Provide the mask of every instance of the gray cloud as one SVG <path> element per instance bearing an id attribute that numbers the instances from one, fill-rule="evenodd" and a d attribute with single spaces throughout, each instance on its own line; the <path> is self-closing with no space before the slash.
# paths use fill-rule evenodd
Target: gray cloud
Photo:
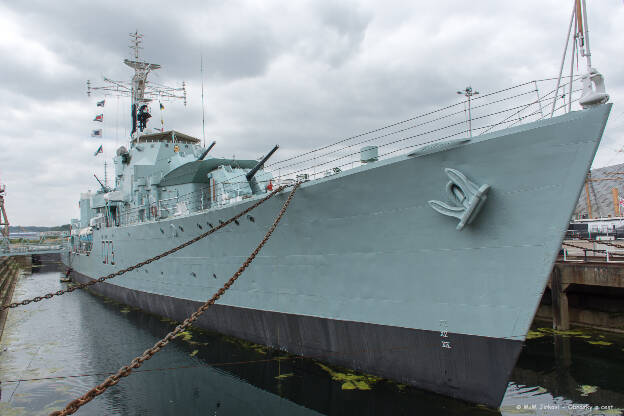
<path id="1" fill-rule="evenodd" d="M 200 58 L 203 54 L 207 138 L 218 138 L 217 155 L 247 158 L 260 156 L 278 142 L 281 146 L 277 159 L 459 101 L 455 91 L 470 84 L 484 93 L 534 79 L 556 75 L 571 8 L 557 0 L 518 2 L 483 1 L 469 3 L 457 1 L 424 5 L 400 0 L 332 2 L 312 0 L 298 3 L 239 1 L 195 1 L 173 6 L 172 2 L 76 2 L 61 4 L 43 0 L 0 4 L 0 52 L 5 60 L 0 68 L 0 179 L 9 188 L 7 206 L 12 224 L 56 225 L 78 215 L 77 202 L 79 192 L 97 188 L 92 173 L 103 176 L 103 159 L 92 154 L 103 143 L 107 159 L 126 139 L 129 121 L 127 99 L 108 96 L 102 125 L 93 124 L 98 96 L 86 97 L 85 80 L 101 83 L 101 75 L 127 81 L 132 73 L 121 61 L 130 56 L 128 33 L 138 30 L 145 35 L 143 58 L 164 66 L 153 74 L 152 81 L 175 86 L 185 79 L 188 86 L 189 107 L 172 101 L 165 104 L 165 126 L 202 137 Z M 603 72 L 615 107 L 594 165 L 621 162 L 624 118 L 616 99 L 624 94 L 624 64 L 619 57 L 624 36 L 619 29 L 624 13 L 623 4 L 611 2 L 589 3 L 594 65 Z M 102 126 L 106 135 L 99 141 L 89 137 L 90 129 Z M 158 126 L 160 113 L 155 110 L 151 125 Z"/>

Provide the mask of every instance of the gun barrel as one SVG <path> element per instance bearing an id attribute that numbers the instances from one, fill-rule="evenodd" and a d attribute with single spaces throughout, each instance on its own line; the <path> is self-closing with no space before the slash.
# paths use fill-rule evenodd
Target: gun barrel
<path id="1" fill-rule="evenodd" d="M 217 141 L 213 141 L 206 150 L 202 153 L 198 159 L 199 160 L 203 160 L 213 147 L 215 146 L 216 142 Z"/>
<path id="2" fill-rule="evenodd" d="M 106 187 L 104 185 L 96 175 L 94 173 L 94 176 L 99 183 L 101 185 L 102 189 L 106 190 Z"/>
<path id="3" fill-rule="evenodd" d="M 262 168 L 265 162 L 272 156 L 274 152 L 278 150 L 279 146 L 280 145 L 276 145 L 259 163 L 246 174 L 246 178 L 249 182 L 257 172 L 258 170 Z"/>

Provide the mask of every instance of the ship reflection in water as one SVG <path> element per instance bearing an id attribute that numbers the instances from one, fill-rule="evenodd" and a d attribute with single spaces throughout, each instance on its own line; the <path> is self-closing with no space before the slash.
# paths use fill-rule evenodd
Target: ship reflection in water
<path id="1" fill-rule="evenodd" d="M 293 356 L 239 340 L 199 330 L 185 332 L 133 374 L 78 411 L 80 415 L 114 414 L 119 415 L 302 415 L 323 414 L 346 415 L 411 415 L 415 414 L 438 415 L 577 415 L 621 414 L 624 404 L 624 336 L 581 330 L 556 334 L 544 324 L 534 326 L 521 354 L 499 412 L 346 370 L 326 366 L 316 361 Z M 175 326 L 173 322 L 82 291 L 11 311 L 1 340 L 0 369 L 1 390 L 0 414 L 15 415 L 47 414 L 60 408 L 103 380 L 110 374 L 152 345 Z M 56 263 L 44 263 L 18 281 L 14 301 L 61 288 Z"/>

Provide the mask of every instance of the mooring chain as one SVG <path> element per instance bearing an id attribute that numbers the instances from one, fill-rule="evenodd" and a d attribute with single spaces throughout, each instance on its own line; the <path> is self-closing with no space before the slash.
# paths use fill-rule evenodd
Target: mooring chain
<path id="1" fill-rule="evenodd" d="M 202 239 L 228 225 L 251 211 L 287 187 L 293 185 L 282 185 L 266 196 L 257 202 L 233 217 L 208 231 L 180 245 L 132 266 L 126 268 L 96 279 L 61 290 L 21 301 L 0 306 L 0 312 L 10 308 L 14 308 L 54 297 L 93 285 L 118 276 L 142 267 L 169 255 L 178 251 Z"/>
<path id="2" fill-rule="evenodd" d="M 225 293 L 240 276 L 243 272 L 251 263 L 271 236 L 284 214 L 301 182 L 297 182 L 294 186 L 276 218 L 262 240 L 251 254 L 240 267 L 224 285 L 213 296 L 173 330 L 151 348 L 147 349 L 143 354 L 133 359 L 129 365 L 120 368 L 116 374 L 110 376 L 103 382 L 89 391 L 79 398 L 72 401 L 62 410 L 51 413 L 50 416 L 63 416 L 75 413 L 79 408 L 104 392 L 110 387 L 115 385 L 124 377 L 130 375 L 133 370 L 138 368 L 142 365 L 144 361 L 148 360 L 164 347 L 180 333 L 187 328 Z"/>

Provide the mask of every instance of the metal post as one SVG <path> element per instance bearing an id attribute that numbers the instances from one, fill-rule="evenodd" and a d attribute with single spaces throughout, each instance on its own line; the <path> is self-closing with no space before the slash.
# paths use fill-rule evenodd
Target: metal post
<path id="1" fill-rule="evenodd" d="M 539 107 L 541 116 L 543 117 L 543 111 L 541 101 L 541 97 L 540 99 L 539 93 L 537 81 L 534 81 L 535 86 L 536 90 L 537 100 Z"/>
<path id="2" fill-rule="evenodd" d="M 574 17 L 576 13 L 576 3 L 575 1 L 573 8 L 571 17 L 569 27 L 566 38 L 566 43 L 564 48 L 564 52 L 561 63 L 560 68 L 559 76 L 557 81 L 551 114 L 551 119 L 555 110 L 557 98 L 559 90 L 561 78 L 563 72 L 563 68 L 568 47 L 573 21 L 574 23 Z"/>
<path id="3" fill-rule="evenodd" d="M 464 91 L 457 91 L 457 94 L 463 95 L 467 97 L 468 109 L 468 115 L 469 133 L 469 137 L 472 138 L 471 117 L 471 98 L 473 95 L 477 95 L 480 93 L 477 91 L 473 91 L 473 90 L 470 85 L 466 87 Z"/>
<path id="4" fill-rule="evenodd" d="M 586 47 L 585 56 L 587 59 L 588 73 L 590 72 L 591 64 L 591 56 L 589 38 L 588 31 L 589 33 L 588 26 L 588 22 L 586 8 L 586 4 L 585 0 L 582 0 L 582 6 L 583 10 L 582 12 L 584 19 L 582 20 L 584 24 L 585 33 L 584 36 L 584 40 Z"/>
<path id="5" fill-rule="evenodd" d="M 569 82 L 568 105 L 568 113 L 571 112 L 572 96 L 573 79 L 574 67 L 575 56 L 574 52 L 576 48 L 576 44 L 577 40 L 575 36 L 572 43 L 572 44 L 570 64 L 570 77 Z M 574 15 L 576 21 L 577 18 L 576 13 Z"/>
<path id="6" fill-rule="evenodd" d="M 469 137 L 472 138 L 471 125 L 471 98 L 469 94 L 468 96 L 468 112 L 469 130 Z"/>

